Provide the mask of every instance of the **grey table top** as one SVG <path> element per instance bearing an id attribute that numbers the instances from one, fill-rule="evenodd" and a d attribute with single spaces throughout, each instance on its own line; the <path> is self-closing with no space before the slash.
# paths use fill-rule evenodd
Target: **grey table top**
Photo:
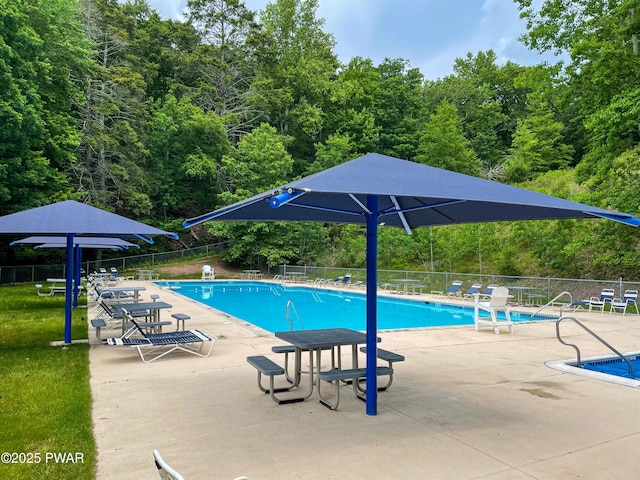
<path id="1" fill-rule="evenodd" d="M 111 304 L 111 308 L 117 311 L 124 309 L 128 311 L 151 310 L 163 309 L 168 308 L 172 308 L 172 305 L 165 302 L 157 301 L 155 302 L 126 303 Z"/>
<path id="2" fill-rule="evenodd" d="M 354 330 L 343 328 L 334 328 L 332 329 L 322 329 L 312 330 L 290 331 L 276 332 L 275 336 L 296 346 L 303 349 L 313 349 L 344 345 L 350 345 L 366 343 L 366 334 Z"/>

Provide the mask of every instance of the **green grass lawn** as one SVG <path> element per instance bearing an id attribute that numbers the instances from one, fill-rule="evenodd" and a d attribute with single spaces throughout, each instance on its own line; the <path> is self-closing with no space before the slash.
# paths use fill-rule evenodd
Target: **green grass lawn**
<path id="1" fill-rule="evenodd" d="M 64 340 L 64 296 L 38 297 L 33 285 L 0 286 L 0 456 L 0 477 L 15 479 L 75 478 L 92 479 L 95 475 L 95 445 L 92 429 L 89 375 L 88 344 L 76 344 L 66 347 L 52 347 L 49 342 Z M 74 308 L 72 339 L 87 338 L 87 308 Z M 80 301 L 86 306 L 85 296 Z"/>

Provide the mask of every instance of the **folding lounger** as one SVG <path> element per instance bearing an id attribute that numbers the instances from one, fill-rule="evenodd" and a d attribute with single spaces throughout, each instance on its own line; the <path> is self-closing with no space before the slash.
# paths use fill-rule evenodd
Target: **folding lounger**
<path id="1" fill-rule="evenodd" d="M 153 451 L 154 461 L 161 479 L 166 480 L 184 480 L 184 477 L 174 469 L 164 460 L 160 454 L 157 449 Z M 234 479 L 235 480 L 250 480 L 245 476 L 241 476 Z"/>
<path id="2" fill-rule="evenodd" d="M 154 334 L 146 334 L 131 315 L 127 313 L 126 316 L 128 322 L 132 323 L 140 336 L 133 337 L 133 336 L 107 339 L 107 344 L 117 346 L 130 346 L 136 348 L 142 361 L 146 363 L 152 362 L 174 351 L 181 351 L 203 357 L 208 357 L 212 350 L 216 337 L 201 329 L 197 329 Z M 211 342 L 207 353 L 202 352 L 203 347 L 205 342 Z"/>

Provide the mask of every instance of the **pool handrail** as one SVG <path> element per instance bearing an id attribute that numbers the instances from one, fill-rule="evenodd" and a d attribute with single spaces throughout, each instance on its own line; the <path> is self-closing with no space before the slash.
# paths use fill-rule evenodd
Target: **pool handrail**
<path id="1" fill-rule="evenodd" d="M 572 296 L 570 292 L 566 291 L 563 292 L 559 294 L 535 312 L 532 316 L 533 317 L 540 313 L 541 312 L 546 308 L 549 306 L 554 305 L 555 302 L 561 297 L 567 295 L 569 298 L 569 304 L 563 304 L 560 309 L 560 317 L 562 317 L 562 309 L 567 306 L 570 306 L 573 302 Z"/>
<path id="2" fill-rule="evenodd" d="M 290 325 L 290 330 L 293 331 L 293 322 L 290 316 L 290 310 L 292 309 L 296 316 L 300 325 L 301 329 L 304 330 L 304 327 L 301 319 L 298 313 L 294 303 L 292 299 L 288 299 L 286 306 L 286 310 L 285 314 L 286 318 Z"/>
<path id="3" fill-rule="evenodd" d="M 579 326 L 623 360 L 627 363 L 629 370 L 629 374 L 633 376 L 633 368 L 631 362 L 621 353 L 594 332 L 584 325 L 584 324 L 573 317 L 566 317 L 562 316 L 556 322 L 556 334 L 558 341 L 564 345 L 569 346 L 575 349 L 577 355 L 576 366 L 581 369 L 581 354 L 579 349 L 576 344 L 569 343 L 562 339 L 560 333 L 560 323 L 565 320 L 571 320 Z"/>

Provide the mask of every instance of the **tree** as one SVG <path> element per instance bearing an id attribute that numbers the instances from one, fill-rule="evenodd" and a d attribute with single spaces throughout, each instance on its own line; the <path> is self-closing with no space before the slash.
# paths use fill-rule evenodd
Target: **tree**
<path id="1" fill-rule="evenodd" d="M 96 68 L 85 80 L 85 101 L 81 115 L 82 137 L 77 160 L 72 168 L 77 187 L 93 205 L 125 213 L 131 213 L 143 218 L 151 214 L 152 207 L 148 194 L 147 176 L 142 173 L 146 153 L 141 136 L 146 114 L 143 104 L 145 85 L 142 76 L 129 65 L 127 58 L 127 34 L 118 23 L 121 18 L 119 10 L 120 6 L 115 0 L 83 0 L 83 17 L 86 36 L 94 42 Z"/>
<path id="2" fill-rule="evenodd" d="M 335 43 L 333 37 L 322 30 L 324 21 L 316 17 L 319 0 L 277 0 L 266 7 L 260 18 L 264 26 L 265 40 L 258 52 L 260 61 L 256 84 L 261 96 L 261 107 L 267 116 L 269 123 L 277 128 L 280 133 L 293 137 L 289 150 L 298 162 L 295 173 L 301 173 L 313 158 L 313 145 L 322 139 L 325 122 L 325 109 L 332 97 L 332 85 L 339 63 L 332 50 Z"/>
<path id="3" fill-rule="evenodd" d="M 32 2 L 0 0 L 0 157 L 2 161 L 0 168 L 0 213 L 5 214 L 45 204 L 70 195 L 67 179 L 62 172 L 69 167 L 78 143 L 73 102 L 82 102 L 73 81 L 74 76 L 82 75 L 89 65 L 88 46 L 75 17 L 77 13 L 75 2 L 67 0 L 37 1 Z"/>
<path id="4" fill-rule="evenodd" d="M 379 97 L 381 84 L 380 73 L 374 66 L 371 60 L 355 56 L 339 73 L 337 78 L 333 85 L 331 101 L 325 108 L 326 117 L 325 129 L 328 134 L 348 135 L 354 152 L 363 154 L 378 150 L 380 141 L 380 127 L 377 122 L 375 114 Z"/>
<path id="5" fill-rule="evenodd" d="M 309 167 L 305 173 L 307 175 L 313 174 L 340 164 L 350 160 L 356 157 L 353 152 L 353 148 L 349 135 L 333 134 L 328 137 L 327 141 L 321 144 L 316 144 L 316 159 Z"/>
<path id="6" fill-rule="evenodd" d="M 528 97 L 529 101 L 527 107 L 529 114 L 526 118 L 520 121 L 516 130 L 511 151 L 511 155 L 506 164 L 505 171 L 508 181 L 513 182 L 519 182 L 530 179 L 541 173 L 565 168 L 571 163 L 573 148 L 563 142 L 563 125 L 554 119 L 554 113 L 541 95 L 532 93 Z"/>
<path id="7" fill-rule="evenodd" d="M 190 216 L 217 206 L 215 200 L 222 188 L 219 181 L 221 163 L 224 155 L 230 152 L 230 147 L 222 120 L 213 112 L 206 113 L 192 103 L 187 97 L 179 101 L 169 94 L 163 102 L 158 102 L 149 123 L 148 145 L 152 169 L 150 175 L 154 179 L 151 198 L 162 210 L 164 218 L 185 215 Z"/>
<path id="8" fill-rule="evenodd" d="M 380 129 L 378 150 L 382 153 L 400 158 L 411 159 L 415 154 L 418 141 L 417 134 L 425 111 L 422 96 L 422 87 L 423 77 L 417 68 L 411 68 L 408 61 L 401 59 L 386 59 L 377 68 L 380 78 L 379 91 L 373 112 L 377 123 Z"/>
<path id="9" fill-rule="evenodd" d="M 626 0 L 618 0 L 607 2 L 596 0 L 563 1 L 547 0 L 538 5 L 528 0 L 517 0 L 522 17 L 527 20 L 528 32 L 524 39 L 527 44 L 541 51 L 553 50 L 568 53 L 570 60 L 567 71 L 570 76 L 568 96 L 576 106 L 575 112 L 586 126 L 587 151 L 577 168 L 578 178 L 595 186 L 604 179 L 614 159 L 626 150 L 632 148 L 640 139 L 640 113 L 634 106 L 639 96 L 637 86 L 639 82 L 640 62 L 638 47 L 638 21 L 637 2 Z"/>
<path id="10" fill-rule="evenodd" d="M 229 140 L 234 144 L 253 127 L 262 114 L 254 105 L 253 98 L 256 94 L 253 84 L 256 64 L 254 42 L 259 42 L 261 30 L 254 18 L 254 12 L 250 11 L 241 0 L 189 0 L 187 14 L 189 20 L 199 33 L 203 43 L 194 51 L 190 62 L 197 70 L 202 82 L 198 87 L 197 102 L 206 112 L 213 111 L 223 119 Z"/>
<path id="11" fill-rule="evenodd" d="M 422 131 L 416 157 L 416 161 L 436 167 L 471 175 L 479 175 L 480 169 L 480 163 L 463 134 L 458 116 L 456 107 L 448 102 L 443 101 Z"/>

